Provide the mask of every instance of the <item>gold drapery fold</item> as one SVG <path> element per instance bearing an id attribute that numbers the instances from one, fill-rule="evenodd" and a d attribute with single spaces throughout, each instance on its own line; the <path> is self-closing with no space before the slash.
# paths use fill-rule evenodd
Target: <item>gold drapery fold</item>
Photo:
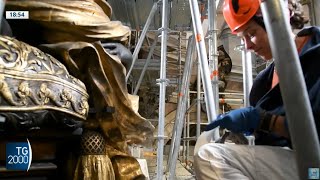
<path id="1" fill-rule="evenodd" d="M 62 42 L 64 43 L 51 44 L 47 44 L 40 46 L 42 50 L 53 55 L 62 60 L 71 74 L 73 74 L 86 84 L 89 94 L 91 94 L 93 105 L 98 111 L 96 118 L 100 124 L 100 127 L 110 140 L 117 143 L 118 141 L 137 144 L 146 143 L 147 138 L 150 137 L 154 128 L 149 121 L 139 115 L 134 109 L 127 90 L 125 79 L 124 67 L 117 56 L 108 54 L 98 42 L 93 43 L 79 42 Z M 111 115 L 113 116 L 112 120 L 107 120 L 105 112 L 98 112 L 108 106 L 115 107 L 115 112 Z M 125 151 L 127 148 L 123 146 L 119 148 Z"/>
<path id="2" fill-rule="evenodd" d="M 115 175 L 113 169 L 113 167 L 111 161 L 107 155 L 83 155 L 79 157 L 79 158 L 76 169 L 74 175 L 74 180 L 115 180 Z"/>
<path id="3" fill-rule="evenodd" d="M 153 127 L 150 122 L 141 117 L 135 109 L 134 105 L 131 101 L 126 86 L 124 68 L 118 57 L 108 54 L 103 48 L 100 43 L 72 42 L 66 42 L 55 44 L 45 44 L 39 47 L 43 50 L 61 59 L 71 73 L 74 72 L 76 76 L 87 84 L 89 93 L 93 101 L 93 106 L 99 110 L 108 105 L 115 107 L 115 111 L 110 118 L 108 113 L 102 112 L 98 112 L 93 119 L 88 119 L 88 122 L 98 122 L 99 126 L 106 137 L 108 137 L 107 144 L 109 144 L 106 149 L 107 155 L 111 159 L 112 165 L 116 179 L 120 180 L 133 179 L 144 179 L 144 176 L 136 159 L 128 155 L 127 143 L 141 144 L 149 142 L 146 140 L 152 135 Z M 86 177 L 86 174 L 91 174 L 94 172 L 87 173 L 87 169 L 91 170 L 90 166 L 94 166 L 93 161 L 89 161 L 86 156 L 81 156 L 79 160 L 84 167 L 84 171 L 81 177 Z M 79 163 L 75 174 L 78 176 L 81 169 Z"/>
<path id="4" fill-rule="evenodd" d="M 111 12 L 111 8 L 107 2 L 103 0 L 26 0 L 7 0 L 6 5 L 6 10 L 23 11 L 29 11 L 29 19 L 37 25 L 41 25 L 41 35 L 46 37 L 46 43 L 54 43 L 66 41 L 86 41 L 90 42 L 102 39 L 107 39 L 124 42 L 128 40 L 131 31 L 127 26 L 123 26 L 120 21 L 110 21 Z M 36 27 L 34 31 L 37 31 Z"/>
<path id="5" fill-rule="evenodd" d="M 145 176 L 144 176 L 139 163 L 135 158 L 117 150 L 111 146 L 107 145 L 106 150 L 107 154 L 111 160 L 115 174 L 116 179 L 119 180 L 131 180 L 135 179 L 136 180 L 141 179 L 145 179 Z"/>

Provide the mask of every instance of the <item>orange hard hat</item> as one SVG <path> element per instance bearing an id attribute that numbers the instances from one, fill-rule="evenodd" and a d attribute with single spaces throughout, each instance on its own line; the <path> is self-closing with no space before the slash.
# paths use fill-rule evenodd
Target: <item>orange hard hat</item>
<path id="1" fill-rule="evenodd" d="M 260 0 L 225 0 L 223 6 L 223 13 L 224 17 L 232 32 L 235 33 L 236 30 L 248 22 L 257 12 L 259 8 L 260 4 Z"/>

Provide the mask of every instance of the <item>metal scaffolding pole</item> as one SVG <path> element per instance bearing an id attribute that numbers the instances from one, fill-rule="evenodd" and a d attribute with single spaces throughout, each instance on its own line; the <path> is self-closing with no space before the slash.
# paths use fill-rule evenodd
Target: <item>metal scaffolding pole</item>
<path id="1" fill-rule="evenodd" d="M 219 95 L 230 95 L 239 96 L 243 96 L 243 93 L 238 93 L 224 92 L 219 92 Z M 190 91 L 190 93 L 194 93 L 193 94 L 197 93 L 197 91 Z M 200 93 L 202 94 L 204 92 L 201 91 Z"/>
<path id="2" fill-rule="evenodd" d="M 201 73 L 203 84 L 205 95 L 205 100 L 207 112 L 208 120 L 210 122 L 214 120 L 215 120 L 217 115 L 215 111 L 217 107 L 215 106 L 213 93 L 211 83 L 210 77 L 210 73 L 207 61 L 207 56 L 202 27 L 201 25 L 199 9 L 198 2 L 197 0 L 189 0 L 190 7 L 191 11 L 193 25 L 194 35 L 195 33 L 196 43 L 197 47 L 198 57 L 200 61 L 201 69 Z M 213 135 L 214 140 L 219 138 L 219 133 L 218 128 L 215 128 Z"/>
<path id="3" fill-rule="evenodd" d="M 320 26 L 320 1 L 318 0 L 311 0 L 308 5 L 309 9 L 309 12 L 311 21 L 311 25 L 318 26 Z"/>
<path id="4" fill-rule="evenodd" d="M 2 21 L 3 15 L 6 15 L 3 13 L 5 8 L 6 0 L 1 0 L 0 3 L 0 14 L 1 12 L 0 21 L 0 28 L 2 28 Z"/>
<path id="5" fill-rule="evenodd" d="M 189 141 L 190 135 L 190 113 L 188 112 L 186 120 L 186 128 L 183 130 L 186 131 L 186 136 L 183 137 L 186 138 L 186 151 L 184 151 L 185 155 L 185 157 L 184 162 L 187 163 L 188 163 L 189 155 L 190 139 Z M 187 93 L 188 105 L 188 109 L 190 106 L 190 97 L 189 88 L 187 88 Z"/>
<path id="6" fill-rule="evenodd" d="M 137 95 L 137 93 L 139 89 L 144 76 L 146 71 L 149 64 L 154 51 L 157 43 L 158 41 L 158 36 L 159 34 L 157 33 L 154 39 L 153 43 L 150 48 L 147 58 L 147 59 L 144 66 L 138 81 L 135 89 L 133 94 L 136 95 Z"/>
<path id="7" fill-rule="evenodd" d="M 216 7 L 215 0 L 208 0 L 208 17 L 209 25 L 208 29 L 209 35 L 209 39 L 208 43 L 209 47 L 209 64 L 210 76 L 212 84 L 213 92 L 216 114 L 220 113 L 219 112 L 219 96 L 218 77 L 218 61 L 217 56 L 218 58 L 217 49 L 217 39 L 216 20 L 217 16 L 216 15 Z"/>
<path id="8" fill-rule="evenodd" d="M 200 130 L 201 132 L 200 128 L 201 122 L 201 76 L 200 63 L 198 60 L 198 64 L 197 68 L 198 66 L 197 79 L 197 119 L 196 134 L 197 140 L 200 135 Z"/>
<path id="9" fill-rule="evenodd" d="M 137 44 L 134 50 L 133 54 L 133 58 L 131 66 L 126 76 L 126 80 L 127 82 L 129 78 L 132 70 L 138 57 L 138 54 L 141 48 L 143 42 L 152 20 L 158 7 L 158 3 L 156 1 L 153 6 L 147 19 L 144 27 L 141 34 Z"/>
<path id="10" fill-rule="evenodd" d="M 315 24 L 316 26 L 320 26 L 320 1 L 318 0 L 313 0 L 314 6 L 313 4 L 314 9 L 314 13 L 316 18 L 315 20 Z"/>
<path id="11" fill-rule="evenodd" d="M 182 53 L 182 33 L 180 30 L 179 35 L 179 45 L 178 49 L 179 47 L 178 54 L 178 60 L 179 68 L 178 66 L 179 71 L 178 78 L 177 77 L 178 81 L 178 86 L 181 87 L 182 77 L 182 55 L 181 57 Z M 178 91 L 181 92 L 181 90 Z"/>
<path id="12" fill-rule="evenodd" d="M 241 46 L 242 52 L 241 50 L 242 56 L 242 61 L 243 79 L 243 86 L 244 98 L 243 96 L 244 102 L 244 107 L 246 107 L 250 106 L 249 99 L 249 95 L 252 85 L 253 81 L 252 74 L 252 53 L 248 51 L 245 50 L 243 40 L 241 40 Z"/>
<path id="13" fill-rule="evenodd" d="M 183 122 L 184 125 L 183 130 L 184 128 L 183 134 L 183 138 L 187 137 L 187 134 L 185 130 L 187 129 L 187 124 L 185 122 L 189 115 L 190 115 L 189 111 L 186 111 L 185 116 L 186 116 L 183 120 L 184 124 Z M 186 158 L 186 141 L 183 141 L 182 155 L 182 159 L 185 160 Z M 188 110 L 192 109 L 190 107 L 190 98 L 187 98 L 187 109 L 190 109 Z"/>
<path id="14" fill-rule="evenodd" d="M 230 98 L 224 99 L 226 98 L 221 98 L 220 97 L 219 102 L 224 103 L 229 103 L 236 104 L 234 103 L 240 104 L 244 104 L 244 100 L 241 98 L 242 99 L 238 98 Z"/>
<path id="15" fill-rule="evenodd" d="M 169 156 L 167 168 L 167 171 L 169 171 L 169 179 L 175 179 L 175 174 L 176 164 L 178 157 L 178 153 L 180 148 L 181 136 L 184 123 L 186 109 L 187 101 L 189 98 L 188 93 L 190 78 L 192 70 L 193 63 L 192 58 L 192 54 L 194 50 L 195 45 L 195 41 L 193 36 L 190 36 L 188 41 L 188 45 L 186 55 L 184 70 L 181 85 L 180 91 L 178 95 L 178 104 L 176 114 L 176 119 L 174 125 L 171 141 L 170 151 Z"/>
<path id="16" fill-rule="evenodd" d="M 163 178 L 163 160 L 164 138 L 164 134 L 165 112 L 165 104 L 166 86 L 168 82 L 168 80 L 166 77 L 166 65 L 167 55 L 166 57 L 167 49 L 167 45 L 168 23 L 168 0 L 162 0 L 162 13 L 161 44 L 161 58 L 160 75 L 160 79 L 157 79 L 159 86 L 160 84 L 159 103 L 159 112 L 158 133 L 158 139 L 157 160 L 157 180 L 162 180 Z"/>
<path id="17" fill-rule="evenodd" d="M 279 78 L 281 92 L 286 112 L 286 118 L 288 122 L 292 143 L 294 148 L 299 172 L 300 179 L 308 179 L 308 168 L 315 167 L 320 167 L 320 153 L 319 142 L 310 103 L 307 92 L 306 85 L 304 79 L 295 44 L 292 38 L 291 29 L 289 23 L 285 19 L 284 10 L 285 12 L 283 1 L 277 0 L 270 0 L 266 1 L 262 1 L 261 6 L 262 11 L 274 60 Z"/>
<path id="18" fill-rule="evenodd" d="M 139 20 L 138 14 L 136 6 L 136 2 L 133 0 L 130 1 L 132 9 L 132 14 L 136 30 L 139 30 L 140 29 Z"/>

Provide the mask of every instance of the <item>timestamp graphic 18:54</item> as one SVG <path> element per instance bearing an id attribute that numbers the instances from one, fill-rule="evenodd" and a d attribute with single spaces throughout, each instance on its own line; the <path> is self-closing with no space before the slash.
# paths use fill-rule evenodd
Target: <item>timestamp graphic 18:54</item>
<path id="1" fill-rule="evenodd" d="M 29 11 L 6 11 L 6 19 L 29 19 Z"/>

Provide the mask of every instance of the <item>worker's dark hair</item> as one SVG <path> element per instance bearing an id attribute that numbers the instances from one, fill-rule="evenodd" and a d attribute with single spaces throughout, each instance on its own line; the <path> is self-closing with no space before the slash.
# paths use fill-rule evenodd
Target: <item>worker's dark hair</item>
<path id="1" fill-rule="evenodd" d="M 301 1 L 293 0 L 289 0 L 288 3 L 288 7 L 292 16 L 290 19 L 290 23 L 293 29 L 300 29 L 304 27 L 304 23 L 305 24 L 309 22 L 309 19 L 305 16 L 304 15 L 303 8 L 300 2 Z"/>
<path id="2" fill-rule="evenodd" d="M 291 17 L 290 18 L 290 24 L 292 29 L 301 29 L 303 28 L 305 24 L 309 22 L 309 19 L 305 16 L 304 15 L 303 8 L 300 2 L 301 1 L 293 0 L 288 0 L 288 6 L 290 13 Z M 262 16 L 253 16 L 253 20 L 259 25 L 265 29 L 266 29 L 265 26 Z"/>
<path id="3" fill-rule="evenodd" d="M 262 27 L 263 27 L 264 30 L 266 30 L 266 29 L 263 18 L 262 16 L 253 16 L 253 18 L 252 18 L 256 23 Z"/>

